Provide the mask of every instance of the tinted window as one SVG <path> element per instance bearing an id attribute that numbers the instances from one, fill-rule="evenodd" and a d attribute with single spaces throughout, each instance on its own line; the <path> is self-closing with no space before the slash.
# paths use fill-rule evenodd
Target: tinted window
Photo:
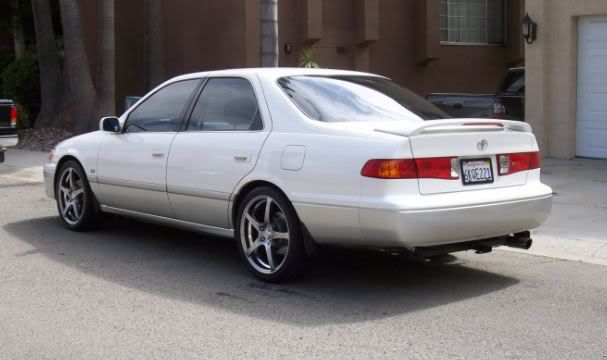
<path id="1" fill-rule="evenodd" d="M 449 116 L 426 100 L 411 91 L 399 86 L 385 78 L 365 76 L 341 76 L 337 77 L 315 76 L 293 76 L 279 79 L 278 83 L 303 112 L 313 119 L 326 122 L 366 122 L 389 121 L 413 121 L 448 118 Z"/>
<path id="2" fill-rule="evenodd" d="M 519 94 L 523 95 L 525 90 L 525 79 L 524 72 L 512 72 L 508 74 L 502 85 L 501 92 L 511 94 Z"/>
<path id="3" fill-rule="evenodd" d="M 192 93 L 200 81 L 196 79 L 177 82 L 166 86 L 155 93 L 146 100 L 134 110 L 130 114 L 127 120 L 125 132 L 140 132 L 144 131 L 153 132 L 169 132 L 176 131 L 180 121 L 182 113 Z"/>
<path id="4" fill-rule="evenodd" d="M 262 130 L 262 123 L 257 100 L 253 89 L 249 81 L 241 78 L 212 78 L 206 84 L 193 110 L 188 127 L 188 131 L 225 131 Z"/>

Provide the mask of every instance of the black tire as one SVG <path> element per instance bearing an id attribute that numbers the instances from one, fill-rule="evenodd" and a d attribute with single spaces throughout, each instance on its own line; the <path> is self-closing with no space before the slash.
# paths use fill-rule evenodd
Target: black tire
<path id="1" fill-rule="evenodd" d="M 97 222 L 97 203 L 82 166 L 76 160 L 67 160 L 60 168 L 55 181 L 55 197 L 60 219 L 66 228 L 75 231 L 83 231 L 91 229 Z M 64 205 L 70 195 L 64 193 L 62 189 L 70 189 L 69 183 L 66 182 L 65 177 L 70 170 L 77 176 L 73 178 L 77 188 L 82 190 L 81 195 L 77 195 L 72 201 L 71 210 L 68 206 Z M 76 189 L 72 185 L 71 193 L 74 194 Z M 63 210 L 68 207 L 67 211 Z"/>
<path id="2" fill-rule="evenodd" d="M 264 186 L 255 189 L 248 193 L 240 204 L 235 219 L 235 238 L 240 255 L 248 269 L 259 279 L 266 282 L 275 283 L 283 282 L 295 279 L 300 273 L 303 268 L 306 256 L 300 221 L 290 201 L 280 192 L 273 188 Z M 245 219 L 244 214 L 246 210 L 253 214 L 261 208 L 255 208 L 257 202 L 263 201 L 263 197 L 272 199 L 270 209 L 274 206 L 274 213 L 270 215 L 270 232 L 275 230 L 278 235 L 274 238 L 271 233 L 268 237 L 264 239 L 265 231 L 258 231 L 252 224 L 249 218 Z M 264 252 L 268 251 L 267 247 L 276 252 L 275 269 L 265 268 L 263 262 Z M 256 241 L 251 245 L 248 240 L 249 232 L 257 233 Z M 263 245 L 254 246 L 257 240 L 266 241 Z M 250 257 L 247 253 L 251 247 L 256 249 Z M 267 223 L 260 222 L 261 229 L 267 229 Z M 288 234 L 288 239 L 279 237 L 280 234 Z M 265 215 L 254 219 L 265 220 Z M 267 264 L 271 263 L 266 254 Z M 281 263 L 277 264 L 280 259 Z"/>

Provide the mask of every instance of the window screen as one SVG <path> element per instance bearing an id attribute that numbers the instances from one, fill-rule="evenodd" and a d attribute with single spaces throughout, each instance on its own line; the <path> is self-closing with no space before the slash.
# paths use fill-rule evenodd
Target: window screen
<path id="1" fill-rule="evenodd" d="M 502 44 L 505 40 L 505 17 L 504 0 L 440 0 L 440 19 L 441 41 L 453 43 L 490 44 Z"/>

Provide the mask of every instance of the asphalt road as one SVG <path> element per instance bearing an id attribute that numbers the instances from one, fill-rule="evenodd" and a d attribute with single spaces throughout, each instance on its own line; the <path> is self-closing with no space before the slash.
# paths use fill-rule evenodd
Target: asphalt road
<path id="1" fill-rule="evenodd" d="M 485 255 L 459 254 L 443 264 L 407 261 L 401 257 L 359 252 L 331 252 L 311 261 L 309 271 L 299 282 L 283 285 L 268 285 L 254 280 L 240 263 L 232 242 L 112 217 L 100 229 L 86 233 L 67 232 L 58 220 L 54 203 L 44 196 L 42 184 L 0 178 L 0 359 L 96 359 L 281 358 L 510 359 L 607 359 L 607 267 L 503 251 Z"/>

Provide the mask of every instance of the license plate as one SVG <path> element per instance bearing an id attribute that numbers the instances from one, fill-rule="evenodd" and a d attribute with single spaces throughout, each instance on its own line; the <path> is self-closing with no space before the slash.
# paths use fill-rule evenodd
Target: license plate
<path id="1" fill-rule="evenodd" d="M 494 181 L 491 159 L 487 158 L 485 159 L 475 159 L 461 160 L 461 173 L 462 177 L 463 185 L 473 185 L 480 184 L 493 183 Z"/>

